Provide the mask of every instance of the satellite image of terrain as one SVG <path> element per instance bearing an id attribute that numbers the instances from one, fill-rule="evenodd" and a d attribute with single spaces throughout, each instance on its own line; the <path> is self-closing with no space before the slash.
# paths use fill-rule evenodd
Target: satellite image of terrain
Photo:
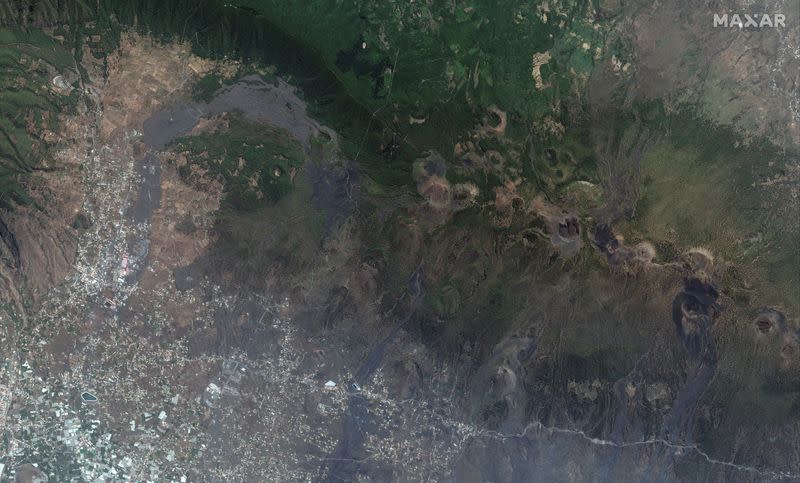
<path id="1" fill-rule="evenodd" d="M 0 0 L 0 482 L 795 482 L 800 482 L 800 0 Z"/>

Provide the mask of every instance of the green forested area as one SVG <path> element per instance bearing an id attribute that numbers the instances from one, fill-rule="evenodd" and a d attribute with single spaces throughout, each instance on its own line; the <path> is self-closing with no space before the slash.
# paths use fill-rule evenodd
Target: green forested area
<path id="1" fill-rule="evenodd" d="M 74 62 L 69 48 L 47 36 L 39 29 L 25 30 L 0 27 L 0 117 L 0 207 L 9 208 L 15 204 L 27 202 L 28 198 L 21 184 L 25 176 L 38 169 L 46 169 L 45 157 L 48 146 L 42 137 L 46 130 L 56 130 L 58 125 L 57 115 L 61 110 L 73 108 L 79 92 L 56 94 L 50 88 L 52 79 L 56 74 L 74 70 Z"/>
<path id="2" fill-rule="evenodd" d="M 573 107 L 582 103 L 573 79 L 592 68 L 593 57 L 581 44 L 602 42 L 603 32 L 584 19 L 588 1 L 569 2 L 561 11 L 547 13 L 509 0 L 499 5 L 477 2 L 462 4 L 317 0 L 301 3 L 262 0 L 227 2 L 212 0 L 126 0 L 38 2 L 30 0 L 15 14 L 6 7 L 0 21 L 28 29 L 38 26 L 65 26 L 72 33 L 88 30 L 100 33 L 107 48 L 112 47 L 116 36 L 114 20 L 165 39 L 189 40 L 198 54 L 211 57 L 228 56 L 277 66 L 279 74 L 289 77 L 312 101 L 318 115 L 342 132 L 352 151 L 361 153 L 363 169 L 380 183 L 393 185 L 409 183 L 407 164 L 423 149 L 434 148 L 449 151 L 464 131 L 477 123 L 489 105 L 498 105 L 514 118 L 519 137 L 526 138 L 531 122 L 548 114 L 560 119 L 569 99 Z M 532 56 L 550 50 L 553 59 L 542 68 L 545 88 L 538 90 L 532 77 Z M 374 159 L 374 152 L 387 143 L 394 145 L 390 159 Z M 427 121 L 410 129 L 409 116 Z M 376 149 L 358 149 L 366 142 Z"/>

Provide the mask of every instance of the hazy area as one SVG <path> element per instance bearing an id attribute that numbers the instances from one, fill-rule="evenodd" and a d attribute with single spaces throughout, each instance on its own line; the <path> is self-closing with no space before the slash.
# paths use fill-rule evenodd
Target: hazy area
<path id="1" fill-rule="evenodd" d="M 291 6 L 269 0 L 131 1 L 0 3 L 0 298 L 0 432 L 0 480 L 29 481 L 800 481 L 800 148 L 797 85 L 800 7 L 794 2 L 768 2 L 763 9 L 786 15 L 786 27 L 714 27 L 714 13 L 751 12 L 746 2 L 707 5 L 577 0 L 538 2 L 306 2 Z"/>

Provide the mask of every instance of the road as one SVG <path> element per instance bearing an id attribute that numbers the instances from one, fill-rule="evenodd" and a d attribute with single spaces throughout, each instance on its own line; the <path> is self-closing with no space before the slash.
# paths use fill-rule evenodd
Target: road
<path id="1" fill-rule="evenodd" d="M 352 469 L 353 455 L 355 451 L 363 446 L 365 433 L 362 426 L 369 415 L 366 399 L 357 388 L 365 386 L 382 363 L 386 350 L 413 316 L 424 292 L 422 285 L 422 265 L 420 264 L 409 278 L 408 288 L 411 299 L 409 312 L 395 324 L 387 335 L 373 347 L 354 374 L 353 378 L 348 383 L 348 405 L 342 420 L 342 433 L 335 449 L 323 462 L 318 480 L 324 482 L 347 481 L 351 479 L 348 474 Z"/>

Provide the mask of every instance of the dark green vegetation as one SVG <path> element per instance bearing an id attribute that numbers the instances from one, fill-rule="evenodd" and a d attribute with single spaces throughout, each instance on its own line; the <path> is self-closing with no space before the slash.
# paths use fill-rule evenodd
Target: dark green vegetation
<path id="1" fill-rule="evenodd" d="M 583 14 L 589 2 L 579 0 L 563 11 L 546 13 L 512 2 L 496 5 L 409 4 L 348 2 L 332 5 L 327 1 L 305 2 L 301 8 L 287 8 L 282 2 L 222 2 L 181 0 L 128 2 L 109 0 L 102 3 L 105 12 L 113 12 L 123 24 L 137 22 L 140 28 L 160 37 L 190 40 L 199 55 L 216 57 L 231 56 L 277 66 L 279 73 L 301 87 L 319 116 L 343 135 L 348 153 L 359 156 L 362 171 L 383 186 L 402 186 L 410 183 L 407 165 L 426 148 L 449 152 L 466 130 L 478 123 L 489 105 L 496 104 L 509 111 L 518 136 L 528 136 L 530 123 L 549 113 L 560 119 L 563 99 L 572 99 L 579 107 L 581 78 L 589 73 L 594 63 L 592 52 L 583 48 L 582 43 L 602 44 L 606 32 L 601 23 L 598 30 Z M 532 77 L 532 56 L 550 50 L 553 59 L 542 68 L 543 86 L 539 91 Z M 214 77 L 207 77 L 194 93 L 200 97 L 208 96 L 214 86 Z M 409 116 L 426 120 L 424 124 L 410 125 Z"/>
<path id="2" fill-rule="evenodd" d="M 213 98 L 213 94 L 223 85 L 222 79 L 215 72 L 204 76 L 193 86 L 192 93 L 194 100 L 208 102 Z"/>
<path id="3" fill-rule="evenodd" d="M 99 8 L 95 14 L 99 19 L 117 19 L 123 24 L 137 24 L 140 29 L 162 38 L 190 40 L 198 54 L 214 57 L 231 56 L 277 66 L 280 73 L 302 89 L 319 116 L 343 135 L 345 151 L 360 161 L 361 171 L 381 187 L 411 186 L 408 165 L 427 148 L 448 153 L 469 128 L 480 122 L 488 106 L 495 104 L 508 111 L 516 137 L 529 138 L 531 122 L 551 113 L 556 120 L 571 116 L 560 102 L 571 98 L 573 107 L 582 105 L 580 77 L 589 73 L 595 60 L 582 43 L 601 44 L 606 30 L 592 28 L 592 21 L 585 19 L 586 0 L 573 3 L 564 11 L 547 12 L 510 2 L 500 5 L 407 4 L 347 2 L 333 7 L 326 1 L 309 2 L 301 8 L 287 8 L 279 2 L 231 2 L 174 0 L 136 2 L 107 0 L 97 6 L 80 3 L 65 10 L 91 16 L 90 10 Z M 532 77 L 532 56 L 550 51 L 553 59 L 543 67 L 541 91 Z M 215 76 L 208 76 L 194 92 L 198 99 L 208 98 L 217 83 Z M 106 20 L 92 28 L 108 30 L 111 35 L 100 35 L 101 42 L 113 42 L 116 30 Z M 488 188 L 503 182 L 501 177 L 491 177 Z M 409 117 L 426 120 L 423 124 L 410 125 Z M 43 7 L 42 19 L 55 18 Z M 314 18 L 314 28 L 308 28 L 308 18 Z"/>
<path id="4" fill-rule="evenodd" d="M 54 168 L 49 164 L 48 149 L 52 147 L 42 137 L 43 133 L 58 131 L 58 114 L 63 113 L 76 113 L 86 75 L 81 62 L 85 48 L 97 59 L 105 59 L 105 54 L 115 49 L 118 44 L 120 26 L 109 16 L 97 15 L 97 6 L 79 0 L 62 2 L 21 0 L 0 3 L 0 207 L 10 209 L 14 204 L 30 202 L 24 187 L 33 171 Z M 62 75 L 62 85 L 55 88 L 51 80 L 57 75 Z M 53 29 L 45 34 L 44 28 Z"/>
<path id="5" fill-rule="evenodd" d="M 48 169 L 46 153 L 48 145 L 44 138 L 45 133 L 58 130 L 58 113 L 74 109 L 79 93 L 74 90 L 70 93 L 65 89 L 55 93 L 50 80 L 57 74 L 64 73 L 69 79 L 69 72 L 75 65 L 69 48 L 46 35 L 40 30 L 25 32 L 15 29 L 0 28 L 0 129 L 0 208 L 11 208 L 16 203 L 24 203 L 29 201 L 23 186 L 26 176 L 37 170 Z"/>
<path id="6" fill-rule="evenodd" d="M 303 163 L 304 155 L 301 147 L 288 133 L 264 124 L 255 123 L 236 116 L 231 116 L 226 130 L 218 133 L 182 137 L 175 140 L 173 144 L 174 150 L 185 153 L 189 162 L 178 169 L 186 181 L 191 182 L 195 167 L 209 171 L 203 176 L 219 180 L 224 186 L 224 204 L 228 207 L 242 211 L 252 210 L 266 204 L 275 203 L 293 188 L 293 178 Z"/>

